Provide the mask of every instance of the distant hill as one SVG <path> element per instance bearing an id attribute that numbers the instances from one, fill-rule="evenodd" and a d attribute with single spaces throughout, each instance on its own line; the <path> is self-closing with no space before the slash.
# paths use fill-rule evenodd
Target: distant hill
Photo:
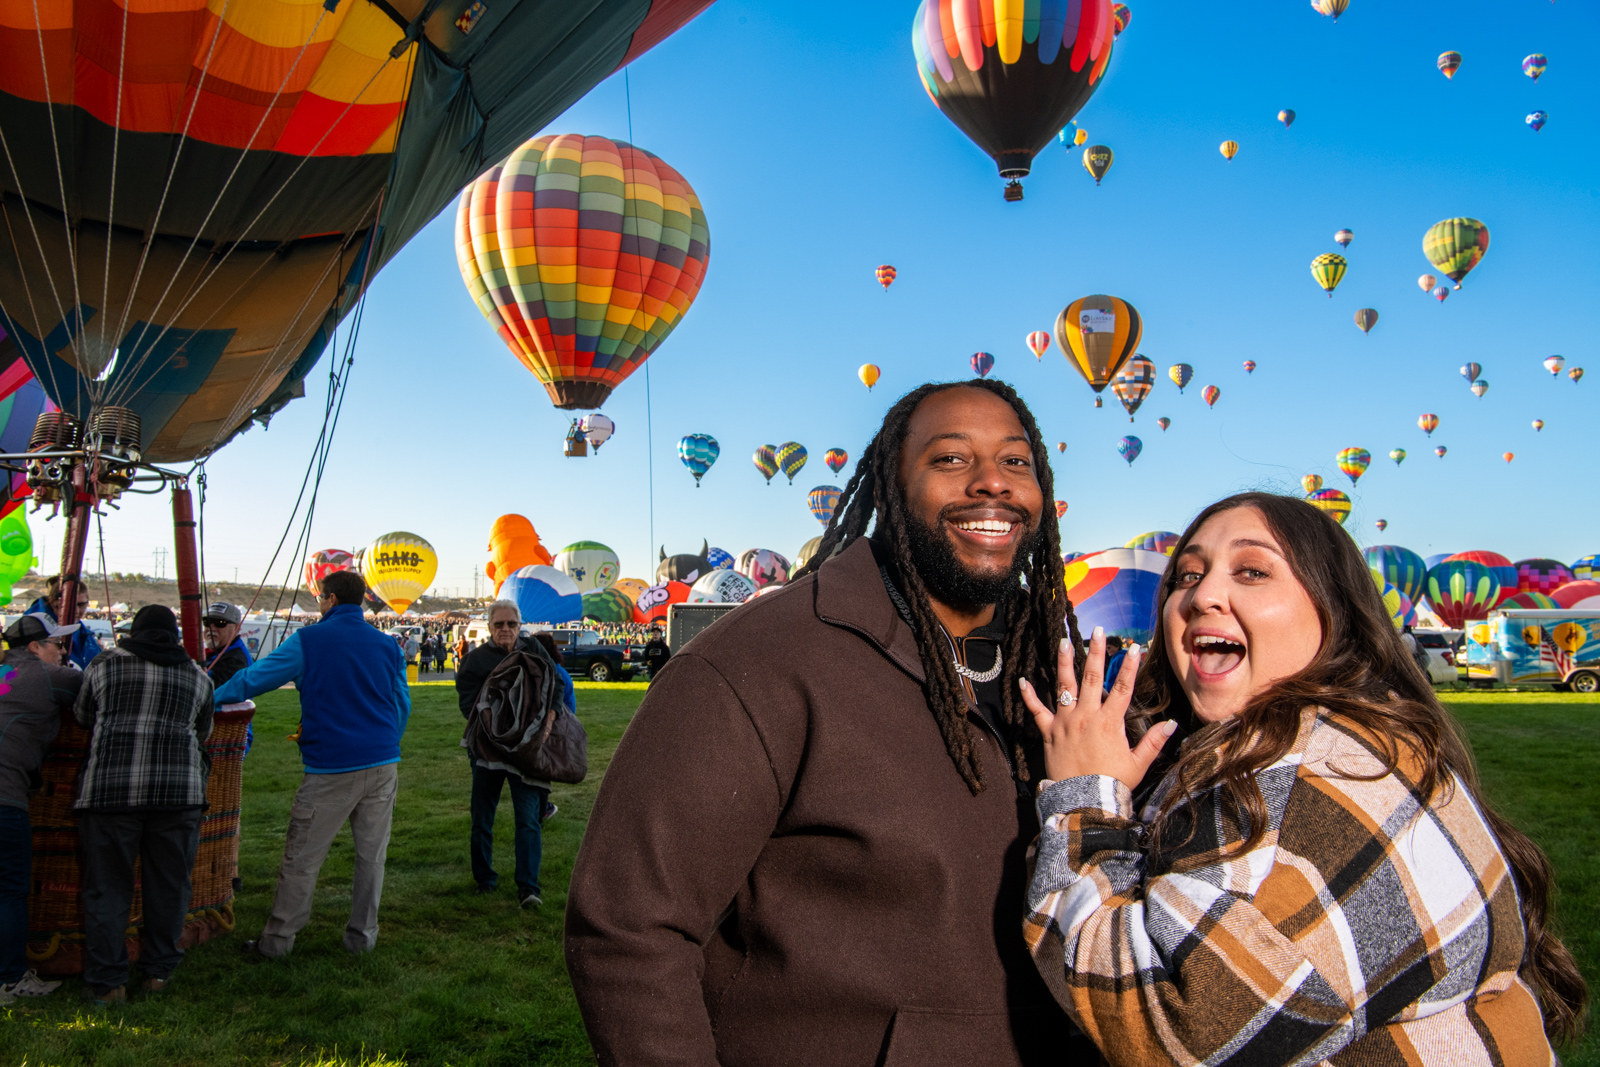
<path id="1" fill-rule="evenodd" d="M 150 604 L 162 604 L 177 610 L 180 603 L 177 582 L 171 579 L 159 580 L 140 574 L 114 573 L 108 576 L 86 575 L 84 579 L 93 608 L 106 608 L 113 604 L 126 603 L 130 613 Z M 313 613 L 317 611 L 315 600 L 306 589 L 281 591 L 275 585 L 258 590 L 255 585 L 230 582 L 208 582 L 203 591 L 203 603 L 223 601 L 268 612 L 293 605 L 296 610 Z M 425 598 L 412 605 L 410 611 L 415 614 L 428 614 L 449 610 L 469 612 L 482 609 L 482 604 L 469 598 Z M 31 572 L 13 587 L 13 599 L 8 608 L 15 612 L 43 593 L 45 576 Z"/>

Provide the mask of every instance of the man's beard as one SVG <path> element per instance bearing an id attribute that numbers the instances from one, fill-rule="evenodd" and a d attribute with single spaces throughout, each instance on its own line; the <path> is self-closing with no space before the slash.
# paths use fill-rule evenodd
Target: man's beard
<path id="1" fill-rule="evenodd" d="M 960 561 L 949 536 L 937 525 L 928 525 L 919 516 L 907 512 L 906 519 L 911 563 L 931 597 L 958 610 L 975 611 L 989 605 L 1006 602 L 1019 585 L 1024 568 L 1041 534 L 1037 529 L 1019 539 L 1009 566 L 1004 571 L 992 573 L 972 571 Z M 1019 514 L 1019 521 L 1027 521 Z"/>

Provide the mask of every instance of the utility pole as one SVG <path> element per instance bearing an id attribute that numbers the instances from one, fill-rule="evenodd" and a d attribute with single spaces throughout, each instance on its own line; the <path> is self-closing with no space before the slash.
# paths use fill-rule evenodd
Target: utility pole
<path id="1" fill-rule="evenodd" d="M 153 550 L 155 572 L 153 576 L 158 582 L 164 578 L 164 566 L 166 557 L 168 553 L 167 549 L 159 547 Z"/>

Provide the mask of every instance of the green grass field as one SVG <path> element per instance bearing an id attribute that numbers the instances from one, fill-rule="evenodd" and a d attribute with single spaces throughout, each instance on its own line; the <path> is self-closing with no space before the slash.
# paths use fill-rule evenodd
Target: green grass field
<path id="1" fill-rule="evenodd" d="M 256 746 L 246 763 L 237 933 L 191 950 L 167 995 L 97 1017 L 83 1007 L 81 983 L 71 982 L 45 1001 L 0 1008 L 0 1064 L 193 1067 L 238 1064 L 290 1067 L 592 1064 L 562 961 L 560 939 L 568 876 L 601 772 L 643 692 L 642 684 L 579 685 L 580 714 L 590 734 L 591 777 L 583 786 L 556 788 L 560 814 L 546 826 L 542 910 L 520 911 L 510 888 L 512 824 L 506 799 L 496 829 L 501 892 L 474 896 L 466 850 L 469 771 L 459 741 L 462 723 L 449 682 L 416 686 L 387 870 L 378 951 L 354 958 L 341 948 L 352 862 L 348 834 L 339 838 L 324 868 L 315 914 L 288 960 L 269 961 L 244 955 L 241 943 L 259 930 L 270 902 L 290 801 L 300 777 L 297 748 L 285 739 L 297 719 L 297 697 L 287 692 L 263 698 L 256 722 Z M 1561 927 L 1592 984 L 1600 979 L 1600 700 L 1561 694 L 1461 694 L 1447 696 L 1472 736 L 1490 799 L 1545 847 L 1558 870 Z M 1600 1037 L 1592 1035 L 1563 1058 L 1572 1067 L 1600 1067 Z"/>

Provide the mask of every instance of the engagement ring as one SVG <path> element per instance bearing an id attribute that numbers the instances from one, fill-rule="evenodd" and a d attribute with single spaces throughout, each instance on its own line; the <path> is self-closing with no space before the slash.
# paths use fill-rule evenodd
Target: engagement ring
<path id="1" fill-rule="evenodd" d="M 1065 707 L 1071 708 L 1077 701 L 1077 697 L 1068 691 L 1063 691 L 1058 698 L 1058 703 Z"/>

